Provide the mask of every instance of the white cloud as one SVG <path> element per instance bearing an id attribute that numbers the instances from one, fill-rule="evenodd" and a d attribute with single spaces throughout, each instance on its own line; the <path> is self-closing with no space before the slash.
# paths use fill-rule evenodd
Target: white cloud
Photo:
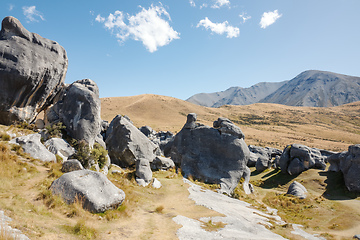
<path id="1" fill-rule="evenodd" d="M 13 4 L 9 4 L 9 6 L 8 10 L 11 11 L 13 10 L 15 6 Z"/>
<path id="2" fill-rule="evenodd" d="M 42 13 L 36 10 L 36 6 L 28 6 L 30 7 L 25 6 L 21 8 L 23 9 L 23 13 L 29 22 L 39 22 L 39 19 L 43 21 L 45 20 Z"/>
<path id="3" fill-rule="evenodd" d="M 197 28 L 201 26 L 202 26 L 206 29 L 210 29 L 213 32 L 221 35 L 226 33 L 228 38 L 238 37 L 240 33 L 240 32 L 239 28 L 235 27 L 229 25 L 227 21 L 226 21 L 222 23 L 214 23 L 210 21 L 206 16 L 205 19 L 199 21 Z"/>
<path id="4" fill-rule="evenodd" d="M 242 19 L 242 23 L 244 23 L 248 20 L 251 19 L 251 16 L 247 16 L 247 14 L 245 13 L 243 13 L 238 16 Z"/>
<path id="5" fill-rule="evenodd" d="M 107 18 L 102 17 L 98 14 L 95 20 L 98 22 L 103 23 L 106 28 L 112 31 L 121 43 L 125 41 L 129 38 L 142 42 L 149 52 L 154 52 L 158 50 L 158 48 L 169 44 L 172 40 L 180 38 L 178 33 L 170 26 L 168 21 L 171 21 L 170 16 L 163 6 L 152 6 L 148 9 L 143 8 L 140 12 L 135 15 L 124 14 L 123 12 L 116 10 L 114 14 L 110 14 Z M 124 23 L 126 19 L 128 23 Z"/>
<path id="6" fill-rule="evenodd" d="M 195 1 L 193 0 L 189 0 L 189 2 L 192 7 L 196 7 Z"/>
<path id="7" fill-rule="evenodd" d="M 230 6 L 230 1 L 228 0 L 215 0 L 215 3 L 210 7 L 215 8 L 219 8 L 223 6 Z"/>
<path id="8" fill-rule="evenodd" d="M 261 19 L 260 24 L 261 28 L 265 29 L 266 28 L 274 23 L 278 19 L 283 15 L 281 14 L 280 13 L 279 15 L 278 10 L 276 10 L 272 12 L 264 12 Z"/>

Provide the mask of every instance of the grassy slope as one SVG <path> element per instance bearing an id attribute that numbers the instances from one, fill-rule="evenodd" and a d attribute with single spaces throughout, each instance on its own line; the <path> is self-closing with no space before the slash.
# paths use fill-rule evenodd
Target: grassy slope
<path id="1" fill-rule="evenodd" d="M 60 176 L 60 164 L 44 164 L 23 155 L 19 156 L 8 149 L 0 149 L 0 207 L 6 214 L 14 219 L 12 225 L 20 229 L 32 239 L 68 239 L 91 238 L 95 235 L 99 239 L 138 239 L 175 239 L 177 226 L 171 219 L 178 214 L 197 219 L 201 217 L 217 215 L 217 213 L 196 205 L 188 198 L 188 192 L 180 177 L 171 172 L 154 173 L 162 183 L 164 187 L 159 190 L 138 187 L 130 177 L 131 173 L 108 176 L 111 181 L 126 192 L 126 201 L 120 209 L 101 215 L 92 215 L 81 209 L 78 204 L 69 206 L 50 194 L 48 188 L 53 180 Z M 247 144 L 266 145 L 282 148 L 287 144 L 298 142 L 311 146 L 334 150 L 346 150 L 347 146 L 359 140 L 360 124 L 359 115 L 360 103 L 351 104 L 341 107 L 321 109 L 317 108 L 298 108 L 269 104 L 258 104 L 246 106 L 228 106 L 217 109 L 200 107 L 174 98 L 152 95 L 142 95 L 131 97 L 102 99 L 102 118 L 109 121 L 117 114 L 127 114 L 137 126 L 149 125 L 156 130 L 164 130 L 179 131 L 185 122 L 188 112 L 196 112 L 200 122 L 209 125 L 218 117 L 223 116 L 228 117 L 239 125 L 246 135 Z M 332 176 L 328 179 L 325 173 L 315 170 L 311 170 L 296 177 L 288 177 L 273 171 L 258 174 L 253 170 L 251 180 L 256 186 L 257 193 L 252 196 L 244 196 L 240 190 L 240 197 L 259 206 L 265 202 L 273 207 L 277 207 L 282 204 L 289 207 L 278 213 L 291 222 L 303 223 L 311 231 L 322 233 L 329 232 L 328 238 L 340 239 L 351 236 L 360 224 L 359 199 L 348 194 L 341 185 L 332 188 L 328 188 L 329 181 L 339 183 L 339 176 Z M 293 179 L 301 182 L 309 189 L 310 195 L 309 202 L 298 202 L 295 207 L 280 195 L 276 195 L 277 192 L 283 193 Z M 277 226 L 274 230 L 286 236 L 292 229 Z M 308 220 L 312 213 L 306 209 L 322 211 Z M 8 127 L 0 126 L 0 132 L 9 131 Z M 293 214 L 295 208 L 303 214 Z M 351 223 L 347 220 L 345 216 L 351 216 Z M 4 145 L 6 142 L 0 142 L 0 147 Z M 16 128 L 10 131 L 17 132 Z M 320 198 L 321 204 L 317 204 Z"/>
<path id="2" fill-rule="evenodd" d="M 243 106 L 224 106 L 220 108 L 208 108 L 196 105 L 174 98 L 156 95 L 140 95 L 131 97 L 105 98 L 101 99 L 102 103 L 102 118 L 110 122 L 117 114 L 128 115 L 137 127 L 147 125 L 157 130 L 169 130 L 177 133 L 182 127 L 186 121 L 186 114 L 193 112 L 197 113 L 199 122 L 212 126 L 212 122 L 219 117 L 227 117 L 238 125 L 243 131 L 246 137 L 245 140 L 247 144 L 252 144 L 260 146 L 270 146 L 282 149 L 288 144 L 299 143 L 314 147 L 330 150 L 339 151 L 347 150 L 348 146 L 359 142 L 360 130 L 360 102 L 345 105 L 337 107 L 329 108 L 292 107 L 276 104 L 255 104 Z"/>

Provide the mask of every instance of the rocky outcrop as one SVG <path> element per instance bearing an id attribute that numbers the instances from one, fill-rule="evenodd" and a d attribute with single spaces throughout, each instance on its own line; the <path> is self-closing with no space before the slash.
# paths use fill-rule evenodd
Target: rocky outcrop
<path id="1" fill-rule="evenodd" d="M 74 148 L 70 146 L 71 145 L 64 140 L 65 139 L 59 138 L 51 138 L 44 143 L 45 147 L 52 153 L 56 155 L 57 154 L 58 155 L 65 161 L 67 160 L 69 156 L 73 155 L 75 153 L 75 149 Z"/>
<path id="2" fill-rule="evenodd" d="M 294 183 L 291 183 L 288 189 L 287 194 L 289 194 L 297 197 L 301 199 L 305 199 L 306 197 L 307 190 L 306 189 L 303 185 L 296 181 L 292 182 Z"/>
<path id="3" fill-rule="evenodd" d="M 68 65 L 68 61 L 65 49 L 55 42 L 44 38 L 35 33 L 31 33 L 23 27 L 19 20 L 13 17 L 6 17 L 2 22 L 2 27 L 0 35 L 0 123 L 9 125 L 16 121 L 23 121 L 32 122 L 40 111 L 47 107 L 63 85 Z"/>
<path id="4" fill-rule="evenodd" d="M 105 146 L 101 135 L 101 125 L 102 121 L 100 116 L 101 104 L 99 96 L 99 89 L 95 82 L 89 79 L 83 79 L 75 82 L 65 88 L 55 105 L 54 105 L 46 111 L 45 120 L 46 124 L 52 124 L 61 121 L 66 127 L 67 133 L 73 138 L 79 140 L 85 140 L 91 146 L 96 142 L 100 143 L 103 146 Z"/>
<path id="5" fill-rule="evenodd" d="M 311 168 L 315 168 L 325 170 L 326 166 L 325 161 L 327 157 L 322 155 L 320 149 L 311 148 L 304 145 L 297 144 L 293 144 L 285 147 L 285 148 L 280 158 L 279 163 L 281 171 L 287 173 L 291 175 L 296 175 L 302 172 Z"/>
<path id="6" fill-rule="evenodd" d="M 349 146 L 348 151 L 344 152 L 335 154 L 329 157 L 328 160 L 330 164 L 329 171 L 337 171 L 335 172 L 341 171 L 343 174 L 346 187 L 350 191 L 360 192 L 360 144 L 358 144 Z"/>
<path id="7" fill-rule="evenodd" d="M 150 162 L 152 162 L 156 155 L 154 154 L 158 151 L 158 147 L 153 143 L 141 132 L 124 116 L 118 115 L 111 122 L 106 134 L 106 144 L 109 155 L 112 163 L 125 167 L 135 165 L 136 161 L 142 158 L 146 159 Z"/>
<path id="8" fill-rule="evenodd" d="M 41 142 L 41 135 L 37 133 L 36 134 L 32 134 L 25 136 L 19 137 L 11 140 L 9 143 L 16 144 L 20 145 L 23 149 L 25 153 L 27 153 L 33 158 L 38 159 L 45 162 L 56 162 L 56 158 L 54 154 L 49 151 L 48 150 Z"/>
<path id="9" fill-rule="evenodd" d="M 187 116 L 187 122 L 179 133 L 175 137 L 171 152 L 171 157 L 176 164 L 180 165 L 182 171 L 185 177 L 191 177 L 209 183 L 220 184 L 222 192 L 230 194 L 238 184 L 239 181 L 243 176 L 247 181 L 250 176 L 250 170 L 246 165 L 250 154 L 249 150 L 244 140 L 244 136 L 239 128 L 227 119 L 219 118 L 214 124 L 215 128 L 202 125 L 196 122 L 196 114 L 192 113 Z M 248 189 L 248 182 L 245 181 L 246 188 Z"/>
<path id="10" fill-rule="evenodd" d="M 98 213 L 103 212 L 109 209 L 115 209 L 125 200 L 125 193 L 108 180 L 104 174 L 88 170 L 82 170 L 78 171 L 74 171 L 64 174 L 58 179 L 53 182 L 50 189 L 54 194 L 59 195 L 69 204 L 79 201 L 82 203 L 83 208 L 93 213 Z"/>
<path id="11" fill-rule="evenodd" d="M 281 150 L 269 147 L 264 148 L 259 146 L 249 145 L 250 155 L 250 159 L 248 162 L 248 166 L 250 167 L 254 167 L 255 165 L 257 172 L 261 172 L 272 166 L 274 162 L 272 159 L 278 157 L 276 156 L 281 156 L 282 152 Z"/>
<path id="12" fill-rule="evenodd" d="M 155 144 L 158 146 L 160 151 L 159 154 L 161 154 L 165 156 L 169 156 L 170 155 L 171 145 L 174 138 L 174 134 L 172 132 L 168 131 L 161 131 L 157 132 L 150 127 L 148 126 L 144 126 L 139 129 L 145 136 L 146 136 Z"/>

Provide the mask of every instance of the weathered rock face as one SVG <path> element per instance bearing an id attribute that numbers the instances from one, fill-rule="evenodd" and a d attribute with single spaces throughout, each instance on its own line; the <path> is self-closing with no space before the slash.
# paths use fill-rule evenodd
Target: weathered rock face
<path id="1" fill-rule="evenodd" d="M 360 192 L 360 144 L 359 144 L 349 146 L 349 147 L 347 152 L 338 153 L 333 155 L 328 158 L 330 164 L 329 170 L 338 172 L 339 171 L 343 172 L 345 184 L 349 191 L 353 191 Z"/>
<path id="2" fill-rule="evenodd" d="M 73 155 L 75 153 L 75 149 L 68 144 L 64 139 L 58 138 L 51 138 L 44 143 L 45 147 L 52 153 L 54 154 L 58 154 L 61 158 L 62 156 L 63 161 L 65 161 L 67 160 L 69 156 Z"/>
<path id="3" fill-rule="evenodd" d="M 288 189 L 287 194 L 289 194 L 300 198 L 301 199 L 305 199 L 306 197 L 307 190 L 306 189 L 303 185 L 296 181 L 292 182 L 294 183 L 291 183 Z"/>
<path id="4" fill-rule="evenodd" d="M 66 130 L 71 137 L 80 140 L 84 140 L 92 146 L 96 142 L 97 142 L 104 146 L 104 143 L 100 134 L 101 132 L 101 125 L 102 121 L 100 116 L 101 106 L 98 87 L 95 82 L 89 79 L 84 79 L 82 80 L 78 80 L 67 87 L 57 103 L 46 111 L 46 118 L 45 116 L 46 123 L 54 123 L 61 121 L 66 126 Z"/>
<path id="5" fill-rule="evenodd" d="M 38 159 L 45 162 L 56 162 L 56 158 L 54 154 L 49 151 L 48 150 L 41 142 L 41 135 L 37 133 L 36 134 L 32 134 L 25 136 L 19 137 L 11 140 L 9 143 L 17 144 L 21 146 L 23 149 L 25 153 L 29 153 L 32 158 Z"/>
<path id="6" fill-rule="evenodd" d="M 300 173 L 311 168 L 324 169 L 327 167 L 325 161 L 327 157 L 322 155 L 319 149 L 311 148 L 303 145 L 297 144 L 294 144 L 286 146 L 280 158 L 279 163 L 282 172 L 285 172 L 291 175 L 295 175 Z"/>
<path id="7" fill-rule="evenodd" d="M 250 154 L 249 150 L 244 140 L 241 130 L 227 119 L 218 119 L 214 125 L 219 128 L 214 128 L 196 123 L 196 114 L 189 114 L 186 123 L 181 131 L 175 137 L 172 148 L 171 157 L 175 163 L 180 164 L 185 177 L 191 176 L 204 182 L 220 184 L 223 192 L 230 194 L 238 184 L 239 180 L 250 172 L 246 165 Z M 232 129 L 235 131 L 230 131 Z"/>
<path id="8" fill-rule="evenodd" d="M 158 147 L 153 143 L 141 132 L 126 118 L 118 114 L 111 122 L 106 134 L 106 144 L 109 155 L 112 163 L 125 167 L 129 166 L 134 165 L 136 161 L 142 158 L 146 159 L 150 162 L 152 162 L 156 155 L 154 154 L 158 151 Z"/>
<path id="9" fill-rule="evenodd" d="M 146 186 L 151 182 L 152 178 L 152 172 L 150 166 L 150 164 L 148 160 L 143 158 L 141 158 L 136 161 L 136 180 L 138 184 L 142 186 Z"/>
<path id="10" fill-rule="evenodd" d="M 2 28 L 0 34 L 0 87 L 0 124 L 11 124 L 15 121 L 25 121 L 29 122 L 33 121 L 38 113 L 48 105 L 63 85 L 68 65 L 68 61 L 66 51 L 58 43 L 44 38 L 35 33 L 31 33 L 23 27 L 19 20 L 13 17 L 6 17 L 2 22 Z"/>
<path id="11" fill-rule="evenodd" d="M 94 213 L 99 213 L 111 209 L 117 208 L 125 200 L 125 193 L 108 180 L 104 174 L 88 170 L 79 170 L 66 173 L 52 183 L 50 189 L 54 194 L 59 195 L 69 204 L 70 204 L 78 200 L 82 202 L 83 208 Z"/>

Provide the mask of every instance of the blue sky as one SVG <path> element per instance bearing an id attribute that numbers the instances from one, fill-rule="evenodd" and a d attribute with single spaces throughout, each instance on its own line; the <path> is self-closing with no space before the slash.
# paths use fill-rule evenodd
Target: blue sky
<path id="1" fill-rule="evenodd" d="M 248 87 L 262 81 L 275 82 L 291 79 L 303 71 L 313 69 L 329 71 L 360 77 L 360 20 L 359 16 L 360 0 L 300 0 L 164 0 L 160 1 L 142 0 L 104 0 L 100 1 L 68 0 L 57 1 L 41 0 L 2 0 L 0 4 L 1 17 L 14 16 L 30 31 L 55 41 L 64 47 L 68 54 L 69 64 L 66 83 L 71 83 L 82 78 L 90 78 L 98 84 L 101 97 L 129 96 L 148 93 L 170 96 L 185 99 L 196 93 L 221 91 L 233 86 Z"/>

